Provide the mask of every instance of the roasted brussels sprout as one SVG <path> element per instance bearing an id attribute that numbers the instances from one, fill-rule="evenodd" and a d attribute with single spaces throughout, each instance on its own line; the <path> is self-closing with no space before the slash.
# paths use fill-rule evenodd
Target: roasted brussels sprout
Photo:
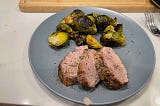
<path id="1" fill-rule="evenodd" d="M 118 23 L 116 18 L 114 19 L 106 15 L 98 15 L 96 19 L 96 23 L 98 30 L 103 31 L 107 26 L 111 25 L 116 26 L 117 24 Z"/>
<path id="2" fill-rule="evenodd" d="M 93 34 L 97 33 L 97 29 L 95 24 L 90 20 L 91 19 L 86 16 L 79 16 L 81 17 L 77 17 L 74 22 L 75 22 L 75 24 L 76 30 L 82 33 L 87 34 Z"/>
<path id="3" fill-rule="evenodd" d="M 94 24 L 96 22 L 95 18 L 91 15 L 87 15 L 87 16 Z"/>
<path id="4" fill-rule="evenodd" d="M 81 45 L 85 45 L 86 43 L 86 35 L 77 35 L 75 39 L 75 41 L 76 45 L 81 46 Z"/>
<path id="5" fill-rule="evenodd" d="M 78 31 L 74 31 L 69 25 L 62 23 L 60 23 L 57 27 L 57 31 L 65 32 L 69 33 L 69 37 L 74 40 L 74 38 L 75 40 L 78 35 L 79 37 L 79 32 Z"/>
<path id="6" fill-rule="evenodd" d="M 123 33 L 123 25 L 121 24 L 117 24 L 117 26 L 115 26 L 114 30 L 115 28 L 115 31 Z"/>
<path id="7" fill-rule="evenodd" d="M 70 14 L 71 16 L 75 18 L 76 17 L 85 15 L 84 14 L 84 12 L 83 11 L 79 9 L 77 9 L 73 10 Z"/>
<path id="8" fill-rule="evenodd" d="M 87 45 L 91 48 L 97 49 L 102 48 L 102 45 L 98 42 L 96 38 L 91 35 L 87 35 L 86 40 Z"/>
<path id="9" fill-rule="evenodd" d="M 72 31 L 69 36 L 71 39 L 75 40 L 78 35 L 79 37 L 79 32 L 77 31 Z"/>
<path id="10" fill-rule="evenodd" d="M 124 46 L 126 44 L 125 39 L 125 37 L 123 33 L 118 32 L 114 32 L 112 36 L 112 41 L 116 42 L 114 43 L 121 46 Z"/>
<path id="11" fill-rule="evenodd" d="M 94 18 L 98 18 L 96 17 L 100 15 L 96 13 L 92 13 L 92 15 Z"/>
<path id="12" fill-rule="evenodd" d="M 104 32 L 100 38 L 100 42 L 101 41 L 103 45 L 108 46 L 124 46 L 125 44 L 125 40 L 126 42 L 125 37 L 123 33 L 122 26 L 122 24 L 118 24 L 117 26 L 118 26 L 116 30 L 117 31 L 108 31 Z"/>
<path id="13" fill-rule="evenodd" d="M 73 20 L 75 20 L 73 19 L 79 16 L 83 16 L 84 14 L 84 12 L 82 10 L 76 9 L 72 11 L 68 16 L 64 17 L 62 21 L 60 22 L 63 23 L 67 24 L 73 26 L 74 26 Z"/>
<path id="14" fill-rule="evenodd" d="M 48 39 L 48 42 L 51 47 L 56 47 L 54 48 L 58 47 L 61 47 L 65 45 L 66 43 L 67 45 L 69 34 L 66 32 L 55 32 L 51 34 Z"/>
<path id="15" fill-rule="evenodd" d="M 98 17 L 97 15 L 96 22 L 96 23 L 98 30 L 102 31 L 109 25 L 108 21 L 108 17 L 107 19 L 106 15 L 99 15 Z"/>
<path id="16" fill-rule="evenodd" d="M 91 48 L 96 48 L 94 49 L 101 48 L 102 48 L 102 46 L 93 35 L 97 33 L 98 31 L 101 33 L 103 33 L 100 38 L 101 43 L 105 46 L 120 46 L 125 45 L 125 37 L 123 33 L 122 24 L 118 24 L 118 22 L 116 18 L 112 18 L 106 15 L 101 15 L 96 13 L 92 13 L 85 15 L 85 14 L 82 10 L 78 9 L 76 9 L 74 10 L 61 20 L 61 21 L 57 26 L 57 32 L 55 32 L 49 36 L 48 41 L 50 46 L 53 47 L 59 47 L 63 46 L 71 39 L 75 41 L 76 45 L 80 46 L 82 45 L 86 45 L 86 44 Z"/>
<path id="17" fill-rule="evenodd" d="M 89 18 L 90 18 L 90 20 L 94 23 L 96 23 L 96 17 L 99 15 L 95 13 L 91 13 L 93 14 L 89 14 L 85 15 Z"/>
<path id="18" fill-rule="evenodd" d="M 64 17 L 60 23 L 69 24 L 67 25 L 72 25 L 73 23 L 73 16 L 72 18 L 69 14 L 68 16 Z"/>
<path id="19" fill-rule="evenodd" d="M 110 25 L 117 26 L 118 22 L 116 16 L 114 19 L 108 16 L 109 23 Z"/>
<path id="20" fill-rule="evenodd" d="M 68 25 L 63 23 L 59 23 L 61 24 L 57 25 L 57 31 L 61 31 L 70 33 L 73 32 L 72 28 Z"/>
<path id="21" fill-rule="evenodd" d="M 114 27 L 115 26 L 110 25 L 108 26 L 107 26 L 103 32 L 105 33 L 110 32 L 115 32 Z"/>

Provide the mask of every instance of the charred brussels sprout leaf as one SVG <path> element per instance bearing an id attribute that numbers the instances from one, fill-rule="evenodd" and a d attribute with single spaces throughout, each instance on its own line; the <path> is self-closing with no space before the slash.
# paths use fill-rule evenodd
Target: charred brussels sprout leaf
<path id="1" fill-rule="evenodd" d="M 86 40 L 87 45 L 91 48 L 98 49 L 98 48 L 102 48 L 102 45 L 98 42 L 96 38 L 91 35 L 87 35 Z"/>
<path id="2" fill-rule="evenodd" d="M 73 31 L 71 32 L 69 37 L 74 40 L 75 40 L 78 35 L 79 37 L 79 32 L 77 31 Z"/>
<path id="3" fill-rule="evenodd" d="M 96 17 L 99 15 L 95 13 L 91 13 L 93 14 L 89 14 L 85 15 L 89 18 L 90 18 L 90 20 L 94 23 L 96 23 Z"/>
<path id="4" fill-rule="evenodd" d="M 61 47 L 65 45 L 66 43 L 67 45 L 68 39 L 68 35 L 69 37 L 68 33 L 64 32 L 55 32 L 51 34 L 48 39 L 48 42 L 51 47 L 56 47 L 54 48 L 59 47 Z"/>
<path id="5" fill-rule="evenodd" d="M 115 30 L 115 31 L 123 33 L 123 25 L 121 24 L 116 24 L 118 25 L 114 28 Z"/>
<path id="6" fill-rule="evenodd" d="M 89 15 L 87 16 L 94 24 L 96 22 L 95 18 L 93 16 Z"/>
<path id="7" fill-rule="evenodd" d="M 101 41 L 103 45 L 108 46 L 124 46 L 125 44 L 125 40 L 126 42 L 125 37 L 123 33 L 122 24 L 118 24 L 114 31 L 108 30 L 104 31 L 103 35 L 100 37 L 100 41 Z M 108 25 L 108 29 L 112 28 L 110 29 L 114 28 L 113 27 L 109 27 Z"/>
<path id="8" fill-rule="evenodd" d="M 77 35 L 75 39 L 76 45 L 78 45 L 79 46 L 87 44 L 86 43 L 86 35 L 78 35 L 78 37 Z"/>
<path id="9" fill-rule="evenodd" d="M 117 26 L 118 22 L 116 16 L 114 19 L 108 16 L 107 15 L 109 22 L 109 24 L 115 26 Z"/>
<path id="10" fill-rule="evenodd" d="M 96 13 L 92 13 L 92 15 L 95 19 L 96 18 L 100 15 Z"/>
<path id="11" fill-rule="evenodd" d="M 73 31 L 71 27 L 68 25 L 63 23 L 59 23 L 61 24 L 57 25 L 57 31 L 62 31 L 70 33 Z"/>
<path id="12" fill-rule="evenodd" d="M 76 29 L 77 30 L 82 33 L 87 34 L 93 34 L 97 33 L 97 29 L 95 24 L 90 20 L 91 19 L 86 16 L 79 16 L 81 17 L 77 17 L 75 21 L 74 20 Z"/>

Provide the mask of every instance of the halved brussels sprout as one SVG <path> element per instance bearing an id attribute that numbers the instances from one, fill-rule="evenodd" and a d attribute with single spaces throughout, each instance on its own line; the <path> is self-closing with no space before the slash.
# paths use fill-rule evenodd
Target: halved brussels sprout
<path id="1" fill-rule="evenodd" d="M 108 46 L 124 46 L 126 43 L 125 37 L 123 33 L 122 24 L 118 24 L 116 28 L 116 31 L 108 31 L 107 33 L 107 31 L 103 33 L 101 37 L 100 36 L 100 41 L 101 41 L 103 45 Z"/>
<path id="2" fill-rule="evenodd" d="M 71 27 L 68 25 L 64 23 L 59 23 L 61 24 L 57 25 L 57 31 L 60 31 L 63 32 L 61 31 L 71 33 L 73 31 Z"/>
<path id="3" fill-rule="evenodd" d="M 107 26 L 111 25 L 116 26 L 117 24 L 118 23 L 116 18 L 114 18 L 114 19 L 106 15 L 98 15 L 96 19 L 96 23 L 98 30 L 103 31 Z"/>
<path id="4" fill-rule="evenodd" d="M 90 20 L 91 19 L 86 16 L 79 16 L 81 17 L 77 17 L 74 22 L 75 22 L 75 24 L 76 30 L 82 33 L 87 34 L 93 34 L 97 33 L 97 29 L 95 24 Z"/>
<path id="5" fill-rule="evenodd" d="M 65 32 L 69 33 L 69 37 L 74 40 L 79 36 L 79 32 L 78 31 L 74 31 L 69 25 L 62 23 L 60 23 L 57 27 L 57 31 L 64 32 Z"/>
<path id="6" fill-rule="evenodd" d="M 51 34 L 48 39 L 48 42 L 51 47 L 61 47 L 67 44 L 69 35 L 67 32 L 55 32 Z"/>
<path id="7" fill-rule="evenodd" d="M 60 22 L 63 23 L 73 26 L 74 25 L 73 21 L 75 20 L 73 19 L 79 16 L 83 16 L 84 14 L 84 12 L 82 10 L 76 9 L 72 11 L 68 16 L 64 17 L 62 21 Z"/>
<path id="8" fill-rule="evenodd" d="M 73 16 L 72 18 L 69 14 L 68 16 L 64 17 L 60 23 L 69 24 L 67 25 L 72 25 L 73 23 Z"/>
<path id="9" fill-rule="evenodd" d="M 85 14 L 82 10 L 78 9 L 73 10 L 70 14 L 73 18 L 74 17 L 83 16 Z"/>
<path id="10" fill-rule="evenodd" d="M 86 40 L 87 45 L 91 48 L 97 49 L 102 48 L 102 45 L 98 42 L 96 38 L 91 35 L 87 35 Z"/>
<path id="11" fill-rule="evenodd" d="M 96 22 L 96 23 L 98 30 L 102 31 L 109 25 L 108 21 L 108 17 L 107 19 L 106 15 L 99 15 L 98 17 L 97 15 Z"/>
<path id="12" fill-rule="evenodd" d="M 118 32 L 110 32 L 108 33 L 104 33 L 101 37 L 100 39 L 103 45 L 108 46 L 124 46 L 125 44 L 125 39 L 124 35 Z"/>

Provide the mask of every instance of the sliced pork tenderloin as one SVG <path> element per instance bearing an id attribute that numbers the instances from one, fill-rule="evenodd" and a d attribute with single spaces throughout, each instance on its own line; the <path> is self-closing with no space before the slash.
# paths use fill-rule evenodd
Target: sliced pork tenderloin
<path id="1" fill-rule="evenodd" d="M 114 51 L 112 48 L 108 47 L 103 47 L 100 51 L 95 54 L 99 57 L 96 60 L 96 67 L 98 71 L 100 79 L 101 79 L 108 88 L 113 89 L 118 89 L 122 87 L 128 83 L 128 81 L 127 72 L 125 67 L 119 57 Z"/>
<path id="2" fill-rule="evenodd" d="M 77 76 L 78 68 L 80 57 L 85 49 L 88 49 L 88 46 L 79 46 L 81 47 L 76 47 L 75 51 L 71 52 L 69 52 L 61 62 L 60 62 L 58 71 L 58 75 L 60 80 L 64 85 L 69 86 L 70 86 L 76 83 L 77 81 Z"/>
<path id="3" fill-rule="evenodd" d="M 80 60 L 78 70 L 78 81 L 81 85 L 85 87 L 92 88 L 96 86 L 100 80 L 98 74 L 98 73 L 95 66 L 95 62 L 94 55 L 96 52 L 95 50 L 91 49 L 88 49 L 84 50 L 84 51 L 81 57 L 80 56 Z"/>

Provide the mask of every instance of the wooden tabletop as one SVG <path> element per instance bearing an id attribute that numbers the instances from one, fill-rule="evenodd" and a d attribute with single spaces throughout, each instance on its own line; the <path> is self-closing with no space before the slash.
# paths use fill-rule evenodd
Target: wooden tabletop
<path id="1" fill-rule="evenodd" d="M 113 10 L 119 12 L 142 12 L 149 11 L 156 12 L 160 11 L 150 0 L 102 0 L 104 1 L 100 0 L 20 0 L 19 5 L 20 10 L 24 12 L 55 12 L 69 8 L 83 6 L 91 6 L 100 7 Z"/>

